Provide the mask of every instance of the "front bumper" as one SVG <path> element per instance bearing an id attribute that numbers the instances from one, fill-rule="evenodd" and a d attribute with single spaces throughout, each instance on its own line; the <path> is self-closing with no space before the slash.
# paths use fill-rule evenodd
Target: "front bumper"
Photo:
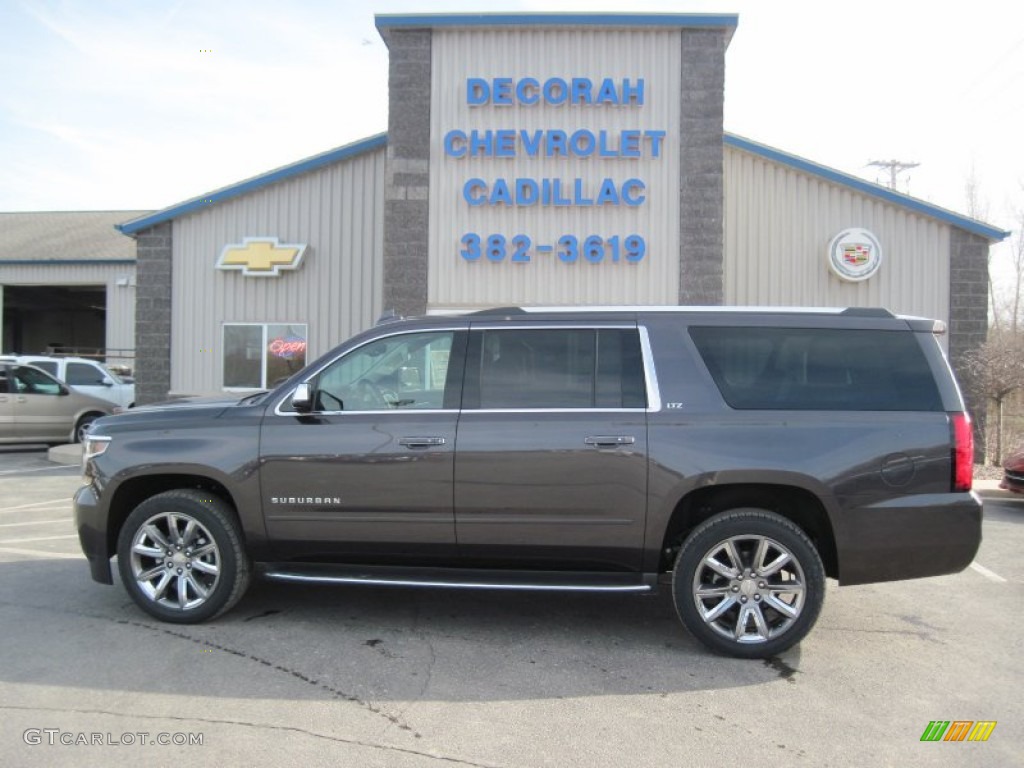
<path id="1" fill-rule="evenodd" d="M 82 549 L 88 561 L 93 580 L 105 584 L 113 584 L 112 571 L 110 561 L 111 555 L 107 542 L 107 510 L 100 505 L 94 489 L 91 485 L 85 485 L 78 490 L 74 497 L 74 520 Z"/>
<path id="2" fill-rule="evenodd" d="M 980 546 L 982 535 L 982 502 L 975 492 L 916 495 L 886 500 L 882 503 L 844 510 L 843 541 L 837 541 L 840 584 L 846 585 L 890 581 L 950 574 L 960 572 L 972 562 Z"/>
<path id="3" fill-rule="evenodd" d="M 1003 479 L 1000 484 L 1000 489 L 1018 493 L 1024 493 L 1024 472 L 1005 470 Z"/>

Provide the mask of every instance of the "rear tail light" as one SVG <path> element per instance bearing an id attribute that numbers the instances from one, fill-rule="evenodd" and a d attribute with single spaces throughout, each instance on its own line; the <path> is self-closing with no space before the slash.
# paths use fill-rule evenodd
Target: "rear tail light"
<path id="1" fill-rule="evenodd" d="M 953 462 L 953 470 L 952 475 L 954 491 L 968 491 L 972 489 L 973 473 L 974 445 L 973 431 L 969 414 L 963 412 L 951 413 L 954 441 L 952 454 Z"/>

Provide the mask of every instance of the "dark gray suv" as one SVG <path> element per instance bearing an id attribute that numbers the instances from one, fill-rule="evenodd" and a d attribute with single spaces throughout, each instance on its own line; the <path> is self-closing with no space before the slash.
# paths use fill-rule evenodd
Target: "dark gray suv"
<path id="1" fill-rule="evenodd" d="M 669 584 L 682 623 L 714 650 L 742 657 L 769 657 L 800 641 L 818 617 L 828 576 L 854 584 L 954 573 L 970 564 L 980 543 L 982 508 L 972 489 L 971 423 L 938 340 L 942 323 L 871 309 L 756 310 L 679 308 L 501 309 L 466 315 L 402 320 L 377 326 L 343 344 L 273 390 L 233 400 L 142 407 L 97 422 L 88 436 L 84 464 L 87 483 L 75 497 L 76 524 L 95 581 L 112 584 L 111 559 L 116 554 L 122 582 L 141 609 L 166 622 L 200 622 L 226 611 L 242 597 L 253 573 L 280 581 L 644 593 Z"/>

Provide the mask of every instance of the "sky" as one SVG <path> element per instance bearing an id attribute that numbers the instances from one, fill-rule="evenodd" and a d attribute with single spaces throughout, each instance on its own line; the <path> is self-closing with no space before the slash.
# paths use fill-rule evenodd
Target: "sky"
<path id="1" fill-rule="evenodd" d="M 725 130 L 870 181 L 883 180 L 874 160 L 920 163 L 899 178 L 899 191 L 1008 230 L 1018 228 L 1024 197 L 1024 3 L 978 0 L 966 5 L 908 0 L 833 2 L 798 0 L 657 0 L 502 2 L 275 0 L 0 0 L 0 211 L 159 209 L 387 129 L 387 49 L 374 25 L 374 14 L 502 11 L 737 13 L 740 19 L 726 56 Z M 992 250 L 997 271 L 1006 266 L 1010 241 Z M 965 189 L 973 177 L 980 205 L 971 212 Z"/>

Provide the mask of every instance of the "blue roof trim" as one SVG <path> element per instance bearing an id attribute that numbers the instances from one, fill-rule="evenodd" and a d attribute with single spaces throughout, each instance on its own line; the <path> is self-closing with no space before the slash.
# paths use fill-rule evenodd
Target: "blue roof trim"
<path id="1" fill-rule="evenodd" d="M 174 219 L 216 203 L 243 195 L 269 185 L 334 163 L 385 146 L 387 142 L 387 133 L 382 133 L 311 157 L 190 200 L 180 203 L 147 216 L 114 226 L 124 235 L 132 235 L 166 221 Z"/>
<path id="2" fill-rule="evenodd" d="M 601 14 L 569 13 L 483 13 L 479 14 L 377 14 L 374 19 L 378 29 L 489 26 L 550 26 L 554 25 L 589 26 L 652 26 L 675 27 L 738 27 L 738 14 L 627 14 L 605 13 Z"/>
<path id="3" fill-rule="evenodd" d="M 137 259 L 85 259 L 81 260 L 63 259 L 49 259 L 45 260 L 23 259 L 0 259 L 0 267 L 11 265 L 26 266 L 64 266 L 69 265 L 73 266 L 92 265 L 136 265 Z"/>
<path id="4" fill-rule="evenodd" d="M 1011 233 L 909 196 L 891 190 L 856 177 L 732 134 L 727 133 L 723 135 L 725 144 L 805 172 L 835 183 L 945 222 L 964 230 L 984 237 L 994 242 L 1005 240 Z"/>

